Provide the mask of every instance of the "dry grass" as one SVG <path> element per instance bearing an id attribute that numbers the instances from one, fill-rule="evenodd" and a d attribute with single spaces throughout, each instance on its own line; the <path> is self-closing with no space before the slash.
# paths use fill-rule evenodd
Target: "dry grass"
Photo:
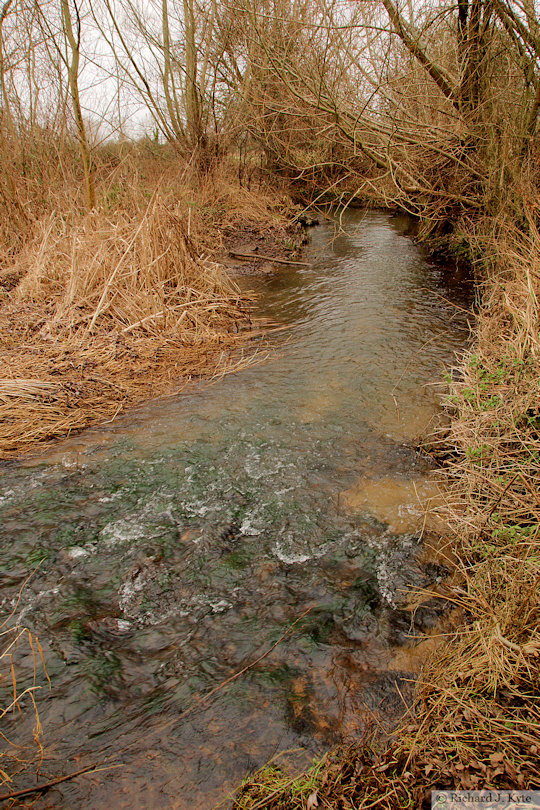
<path id="1" fill-rule="evenodd" d="M 249 322 L 248 303 L 218 264 L 200 256 L 192 240 L 187 219 L 154 197 L 143 214 L 134 220 L 118 214 L 113 221 L 95 212 L 74 226 L 67 226 L 58 215 L 50 215 L 42 225 L 40 239 L 21 251 L 15 265 L 20 281 L 7 297 L 0 312 L 1 351 L 0 356 L 0 450 L 4 457 L 26 450 L 37 441 L 46 440 L 111 416 L 128 403 L 181 385 L 183 381 L 213 370 L 225 369 L 240 332 Z"/>
<path id="2" fill-rule="evenodd" d="M 37 683 L 38 668 L 43 667 L 45 674 L 43 654 L 38 639 L 26 628 L 13 623 L 13 613 L 0 626 L 0 720 L 2 728 L 0 732 L 0 786 L 9 790 L 15 776 L 30 769 L 32 774 L 43 757 L 42 738 L 42 730 L 37 707 L 36 694 L 41 687 Z M 21 654 L 32 657 L 34 664 L 34 674 L 32 682 L 23 686 L 18 683 L 16 659 Z"/>
<path id="3" fill-rule="evenodd" d="M 236 370 L 253 355 L 242 351 L 251 326 L 251 303 L 216 259 L 223 250 L 223 236 L 248 227 L 277 234 L 285 241 L 287 223 L 279 209 L 279 198 L 261 190 L 254 194 L 237 186 L 225 168 L 204 180 L 189 176 L 188 167 L 177 166 L 168 155 L 152 156 L 134 147 L 123 155 L 122 150 L 112 155 L 99 188 L 100 208 L 84 216 L 78 215 L 73 204 L 67 211 L 34 209 L 32 224 L 21 243 L 13 243 L 0 273 L 0 458 L 11 458 L 94 423 L 112 419 L 127 406 L 154 396 L 175 393 L 191 380 Z M 67 199 L 65 188 L 57 202 Z"/>
<path id="4" fill-rule="evenodd" d="M 452 458 L 447 468 L 451 483 L 449 517 L 456 531 L 463 587 L 452 596 L 463 609 L 466 622 L 436 661 L 427 664 L 419 690 L 421 720 L 413 755 L 427 757 L 430 751 L 454 766 L 453 781 L 466 788 L 480 786 L 540 787 L 540 547 L 540 498 L 537 485 L 540 469 L 540 308 L 540 235 L 531 217 L 526 232 L 519 233 L 504 224 L 496 241 L 483 244 L 484 252 L 492 258 L 477 326 L 477 344 L 463 361 L 458 381 L 454 382 L 449 405 L 454 411 L 450 438 Z"/>

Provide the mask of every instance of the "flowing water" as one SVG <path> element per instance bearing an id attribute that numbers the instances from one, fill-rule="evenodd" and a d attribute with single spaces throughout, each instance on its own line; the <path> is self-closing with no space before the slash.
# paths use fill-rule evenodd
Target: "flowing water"
<path id="1" fill-rule="evenodd" d="M 422 512 L 418 499 L 430 494 L 427 461 L 415 451 L 413 441 L 437 411 L 437 382 L 468 336 L 466 316 L 454 303 L 466 306 L 467 292 L 449 271 L 428 262 L 405 233 L 405 222 L 381 212 L 349 213 L 337 238 L 331 223 L 315 228 L 304 258 L 310 266 L 290 268 L 257 280 L 260 314 L 292 327 L 276 335 L 271 360 L 173 399 L 152 402 L 115 423 L 66 441 L 41 458 L 3 467 L 0 488 L 2 611 L 14 614 L 42 639 L 52 692 L 40 674 L 39 712 L 45 731 L 44 775 L 68 772 L 112 757 L 124 767 L 64 783 L 39 801 L 38 808 L 211 808 L 248 772 L 285 748 L 298 766 L 306 763 L 336 742 L 362 729 L 366 716 L 374 711 L 385 721 L 403 711 L 392 662 L 411 624 L 401 590 L 407 583 L 433 582 L 434 566 L 418 561 Z M 198 699 L 270 650 L 269 654 L 198 706 Z M 32 667 L 30 655 L 17 663 L 22 683 Z M 289 636 L 271 648 L 308 608 Z M 23 581 L 35 570 L 17 602 Z"/>

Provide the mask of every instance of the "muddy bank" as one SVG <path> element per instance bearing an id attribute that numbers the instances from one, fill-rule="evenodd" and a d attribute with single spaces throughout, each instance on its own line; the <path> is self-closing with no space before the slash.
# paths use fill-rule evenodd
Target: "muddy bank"
<path id="1" fill-rule="evenodd" d="M 301 210 L 296 210 L 291 207 L 288 212 L 291 220 L 280 228 L 261 225 L 257 227 L 248 223 L 239 224 L 223 228 L 222 235 L 223 246 L 217 258 L 233 277 L 265 275 L 276 271 L 284 266 L 294 266 L 295 262 L 301 265 L 302 247 L 309 242 L 309 228 L 319 223 L 317 219 L 303 215 Z"/>

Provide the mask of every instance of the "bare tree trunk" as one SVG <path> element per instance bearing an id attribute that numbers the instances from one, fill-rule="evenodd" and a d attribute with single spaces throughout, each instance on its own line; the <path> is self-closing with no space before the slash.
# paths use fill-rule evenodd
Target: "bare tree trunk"
<path id="1" fill-rule="evenodd" d="M 169 25 L 168 3 L 167 0 L 162 0 L 162 24 L 163 46 L 163 87 L 170 121 L 177 139 L 179 140 L 183 139 L 184 133 L 178 117 L 178 104 L 176 96 L 176 88 L 174 80 L 174 75 L 171 66 L 171 49 Z"/>
<path id="2" fill-rule="evenodd" d="M 463 43 L 463 54 L 462 71 L 460 85 L 460 98 L 464 114 L 469 118 L 473 117 L 478 109 L 480 99 L 481 71 L 481 25 L 483 5 L 483 0 L 471 0 L 468 12 L 468 23 L 466 29 L 466 33 Z"/>
<path id="3" fill-rule="evenodd" d="M 76 124 L 83 167 L 87 209 L 92 210 L 96 203 L 95 192 L 94 166 L 81 108 L 78 82 L 80 55 L 80 16 L 75 0 L 73 0 L 77 18 L 77 38 L 74 34 L 71 13 L 69 7 L 69 0 L 61 0 L 61 9 L 64 32 L 71 54 L 71 58 L 68 62 L 68 75 L 70 91 Z"/>
<path id="4" fill-rule="evenodd" d="M 530 138 L 534 137 L 537 128 L 537 124 L 540 111 L 540 81 L 538 81 L 537 87 L 534 99 L 530 110 L 526 128 L 527 134 Z"/>
<path id="5" fill-rule="evenodd" d="M 410 52 L 424 68 L 439 88 L 445 97 L 449 99 L 455 106 L 460 106 L 456 89 L 446 71 L 432 59 L 428 57 L 427 53 L 420 43 L 418 35 L 412 30 L 402 16 L 396 3 L 391 0 L 381 0 L 384 6 L 396 33 Z"/>
<path id="6" fill-rule="evenodd" d="M 195 20 L 193 0 L 183 0 L 185 33 L 186 74 L 185 97 L 185 108 L 188 136 L 191 143 L 196 150 L 201 146 L 202 136 L 202 127 L 199 90 L 197 82 L 197 52 L 195 38 Z"/>
<path id="7" fill-rule="evenodd" d="M 5 20 L 14 0 L 6 0 L 0 11 L 0 88 L 1 94 L 2 112 L 10 129 L 12 128 L 12 122 L 11 109 L 6 85 L 4 55 L 4 49 L 3 26 Z"/>

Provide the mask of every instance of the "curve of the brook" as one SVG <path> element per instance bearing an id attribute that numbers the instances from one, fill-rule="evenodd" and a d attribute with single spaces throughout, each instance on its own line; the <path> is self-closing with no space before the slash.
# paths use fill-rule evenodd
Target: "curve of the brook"
<path id="1" fill-rule="evenodd" d="M 122 761 L 123 767 L 63 784 L 55 788 L 55 807 L 211 808 L 250 770 L 284 749 L 302 766 L 336 742 L 360 734 L 367 716 L 374 713 L 384 725 L 402 713 L 411 667 L 405 654 L 411 622 L 405 586 L 431 584 L 442 573 L 422 555 L 423 500 L 434 494 L 428 460 L 415 450 L 415 441 L 438 411 L 437 382 L 469 335 L 459 307 L 465 293 L 449 269 L 431 263 L 406 234 L 407 221 L 383 212 L 350 212 L 338 232 L 330 222 L 315 228 L 302 265 L 256 280 L 261 315 L 292 327 L 278 334 L 271 360 L 171 400 L 151 403 L 113 424 L 61 443 L 45 457 L 4 468 L 0 488 L 2 612 L 11 612 L 40 638 L 53 689 L 41 689 L 39 703 L 48 772 L 77 770 L 90 762 Z M 270 653 L 203 703 L 198 700 L 271 649 Z M 417 629 L 424 629 L 437 620 L 434 611 L 417 612 Z M 20 681 L 32 677 L 30 656 L 17 662 Z M 290 634 L 273 647 L 293 622 L 309 609 Z M 21 584 L 33 572 L 17 603 Z"/>

